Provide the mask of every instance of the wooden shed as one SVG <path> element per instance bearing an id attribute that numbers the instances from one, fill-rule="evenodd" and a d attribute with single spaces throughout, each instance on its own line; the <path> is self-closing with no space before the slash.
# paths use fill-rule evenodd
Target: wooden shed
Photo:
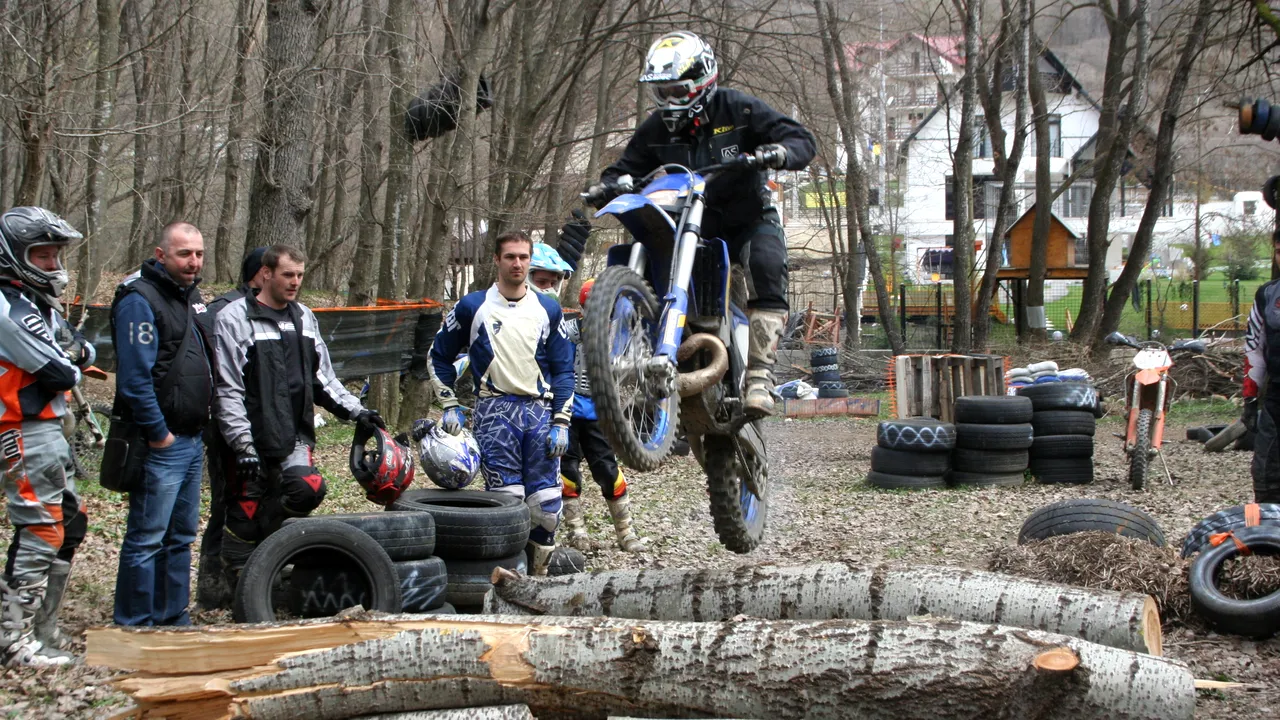
<path id="1" fill-rule="evenodd" d="M 1083 239 L 1074 232 L 1050 211 L 1051 219 L 1047 250 L 1046 279 L 1084 279 L 1088 274 L 1087 261 Z M 1030 267 L 1033 227 L 1037 209 L 1033 204 L 1011 227 L 1007 234 L 1008 244 L 1008 265 L 998 270 L 998 279 L 1027 279 Z"/>

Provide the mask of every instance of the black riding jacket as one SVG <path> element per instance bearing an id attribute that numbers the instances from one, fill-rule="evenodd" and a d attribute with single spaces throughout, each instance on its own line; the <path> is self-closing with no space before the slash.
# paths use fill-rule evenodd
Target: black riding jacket
<path id="1" fill-rule="evenodd" d="M 731 160 L 739 154 L 751 153 L 761 146 L 777 143 L 787 150 L 786 170 L 803 170 L 816 154 L 816 142 L 811 133 L 797 121 L 775 110 L 758 98 L 733 89 L 718 88 L 708 101 L 705 111 L 687 127 L 673 134 L 664 125 L 660 111 L 655 111 L 638 127 L 618 160 L 602 172 L 601 180 L 607 183 L 626 173 L 638 179 L 665 163 L 677 163 L 693 169 Z M 707 207 L 703 221 L 704 235 L 726 235 L 726 228 L 737 228 L 756 223 L 765 210 L 774 206 L 764 170 L 734 170 L 718 174 L 707 186 Z"/>

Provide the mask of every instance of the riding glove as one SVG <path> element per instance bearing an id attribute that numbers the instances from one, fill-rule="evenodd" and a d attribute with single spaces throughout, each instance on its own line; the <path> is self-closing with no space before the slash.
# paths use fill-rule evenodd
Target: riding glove
<path id="1" fill-rule="evenodd" d="M 255 448 L 251 445 L 237 452 L 237 478 L 241 485 L 246 486 L 257 480 L 260 470 L 261 463 Z"/>
<path id="2" fill-rule="evenodd" d="M 1256 432 L 1257 428 L 1258 408 L 1258 400 L 1255 396 L 1250 398 L 1245 398 L 1242 412 L 1241 421 L 1249 432 Z"/>
<path id="3" fill-rule="evenodd" d="M 556 249 L 561 258 L 576 272 L 584 250 L 586 241 L 591 231 L 592 226 L 581 211 L 574 209 L 572 213 L 572 219 L 560 228 L 559 242 Z"/>
<path id="4" fill-rule="evenodd" d="M 461 406 L 455 405 L 445 409 L 440 424 L 443 430 L 452 435 L 458 435 L 466 421 L 464 412 Z"/>
<path id="5" fill-rule="evenodd" d="M 548 457 L 562 457 L 567 450 L 569 442 L 569 434 L 567 426 L 560 424 L 554 424 L 549 428 L 547 443 L 547 453 Z"/>
<path id="6" fill-rule="evenodd" d="M 357 413 L 353 419 L 357 425 L 363 429 L 370 430 L 374 427 L 385 430 L 386 426 L 385 421 L 381 417 L 377 410 L 364 409 Z"/>
<path id="7" fill-rule="evenodd" d="M 754 156 L 758 164 L 763 168 L 778 169 L 784 169 L 786 164 L 787 154 L 785 147 L 775 144 L 768 144 L 755 149 Z"/>

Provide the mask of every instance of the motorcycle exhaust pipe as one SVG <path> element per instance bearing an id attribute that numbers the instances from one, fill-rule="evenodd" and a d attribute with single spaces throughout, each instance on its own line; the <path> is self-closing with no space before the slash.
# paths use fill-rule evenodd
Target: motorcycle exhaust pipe
<path id="1" fill-rule="evenodd" d="M 728 369 L 728 354 L 726 346 L 718 337 L 707 333 L 696 333 L 684 341 L 678 348 L 677 357 L 678 361 L 685 361 L 698 351 L 707 350 L 711 352 L 711 358 L 707 365 L 697 370 L 678 374 L 677 390 L 680 397 L 689 397 L 700 393 L 722 379 Z"/>

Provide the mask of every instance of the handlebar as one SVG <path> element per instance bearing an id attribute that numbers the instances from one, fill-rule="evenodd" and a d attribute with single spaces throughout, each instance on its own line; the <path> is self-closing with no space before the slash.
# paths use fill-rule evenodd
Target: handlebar
<path id="1" fill-rule="evenodd" d="M 1148 347 L 1154 347 L 1166 350 L 1170 352 L 1179 351 L 1184 351 L 1196 353 L 1202 353 L 1207 350 L 1202 340 L 1177 340 L 1173 343 L 1167 345 L 1156 340 L 1138 341 L 1117 331 L 1105 337 L 1105 341 L 1110 344 L 1128 346 L 1139 350 Z"/>
<path id="2" fill-rule="evenodd" d="M 579 195 L 584 203 L 599 208 L 620 194 L 637 191 L 645 186 L 660 172 L 673 170 L 685 174 L 695 174 L 707 177 L 729 170 L 760 168 L 761 164 L 753 154 L 740 154 L 732 160 L 707 166 L 693 170 L 683 165 L 671 163 L 661 165 L 630 185 L 616 184 L 596 184 Z"/>

